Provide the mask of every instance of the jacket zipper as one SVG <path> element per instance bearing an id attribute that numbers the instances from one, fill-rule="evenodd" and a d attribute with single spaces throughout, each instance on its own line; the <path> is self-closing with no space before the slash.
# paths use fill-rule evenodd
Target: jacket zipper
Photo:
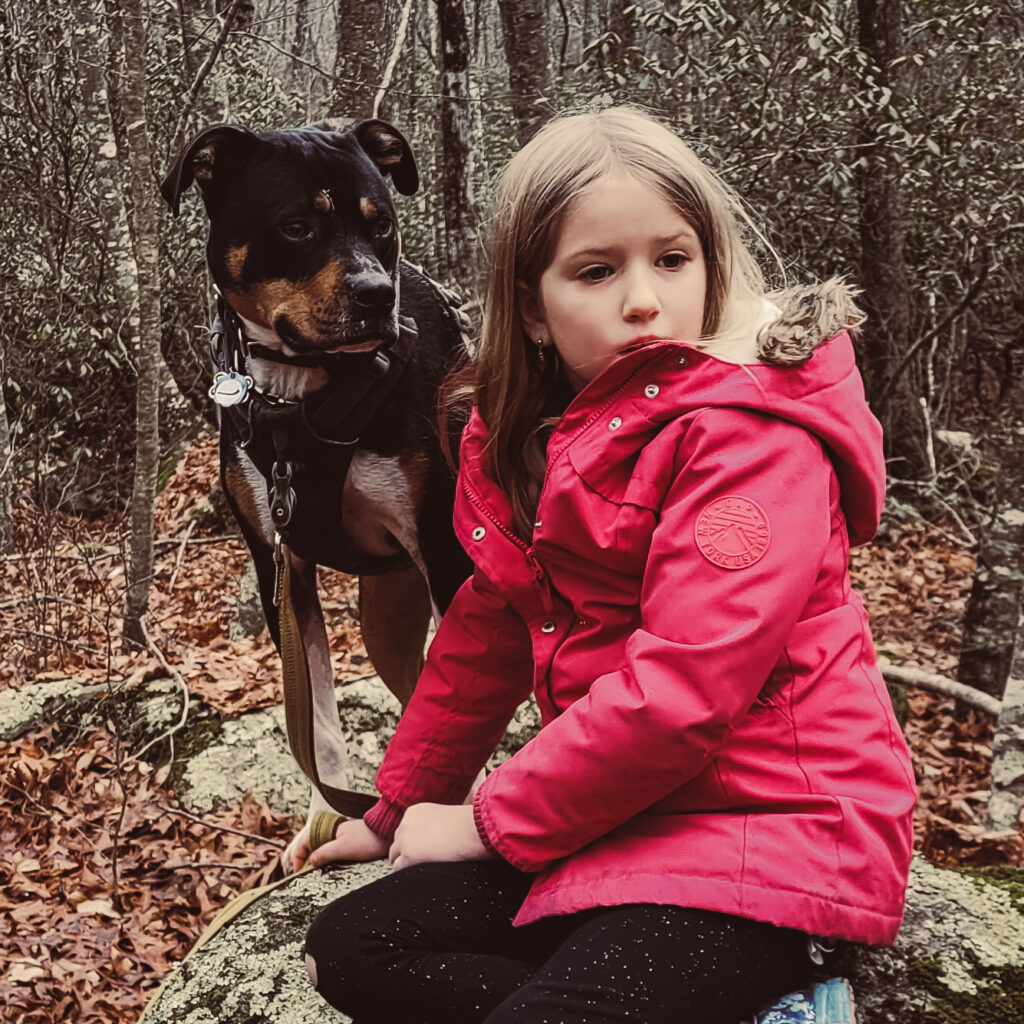
<path id="1" fill-rule="evenodd" d="M 523 553 L 531 569 L 541 594 L 541 599 L 546 615 L 553 616 L 554 608 L 545 572 L 533 552 L 533 545 L 528 545 L 494 516 L 490 510 L 472 491 L 467 480 L 463 477 L 461 486 L 466 497 L 474 507 Z M 540 493 L 544 494 L 552 463 L 624 393 L 635 378 L 646 369 L 646 365 L 634 370 L 600 407 L 595 410 L 547 459 Z M 556 716 L 563 712 L 554 699 L 549 665 L 544 680 L 544 686 L 550 705 Z"/>

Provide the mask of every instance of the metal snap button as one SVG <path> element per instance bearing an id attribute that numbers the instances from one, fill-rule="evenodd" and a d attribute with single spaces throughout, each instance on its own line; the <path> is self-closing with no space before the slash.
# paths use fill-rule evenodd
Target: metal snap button
<path id="1" fill-rule="evenodd" d="M 613 431 L 619 429 L 622 424 L 621 417 L 615 416 L 610 420 L 609 425 L 609 429 Z"/>
<path id="2" fill-rule="evenodd" d="M 659 394 L 660 390 L 659 386 L 655 384 L 650 384 L 645 387 L 645 395 L 649 398 L 655 398 Z"/>
<path id="3" fill-rule="evenodd" d="M 479 526 L 473 530 L 471 535 L 473 540 L 476 541 L 482 540 L 486 533 L 485 527 Z"/>
<path id="4" fill-rule="evenodd" d="M 677 365 L 681 367 L 687 366 L 688 362 L 688 358 L 685 354 L 679 356 L 677 360 Z"/>
<path id="5" fill-rule="evenodd" d="M 541 628 L 541 631 L 546 634 L 549 634 L 554 632 L 556 628 L 556 624 L 552 621 L 549 620 L 544 623 Z"/>

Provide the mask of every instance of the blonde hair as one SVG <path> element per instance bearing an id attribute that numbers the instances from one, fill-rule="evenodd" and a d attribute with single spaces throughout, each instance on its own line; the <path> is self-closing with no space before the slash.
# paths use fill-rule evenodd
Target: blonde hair
<path id="1" fill-rule="evenodd" d="M 490 259 L 481 339 L 473 367 L 473 399 L 489 432 L 484 467 L 510 498 L 517 530 L 526 538 L 530 535 L 546 463 L 546 443 L 552 421 L 561 414 L 570 396 L 551 359 L 542 367 L 519 314 L 519 286 L 535 289 L 553 257 L 562 226 L 573 202 L 600 177 L 622 170 L 654 188 L 693 226 L 701 243 L 708 275 L 701 347 L 724 346 L 743 334 L 750 337 L 761 314 L 765 288 L 761 271 L 741 237 L 740 222 L 764 242 L 730 189 L 669 129 L 635 108 L 615 107 L 598 112 L 571 115 L 549 122 L 510 162 L 503 173 L 492 222 Z"/>

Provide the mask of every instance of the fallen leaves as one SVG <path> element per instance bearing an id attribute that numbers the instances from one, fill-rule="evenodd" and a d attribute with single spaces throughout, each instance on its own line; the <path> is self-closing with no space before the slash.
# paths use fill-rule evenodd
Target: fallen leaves
<path id="1" fill-rule="evenodd" d="M 24 1024 L 86 1019 L 104 1024 L 134 1019 L 170 966 L 184 956 L 204 926 L 239 889 L 250 874 L 263 867 L 298 827 L 298 821 L 251 802 L 200 821 L 178 815 L 173 794 L 156 786 L 151 767 L 125 759 L 116 737 L 101 729 L 63 750 L 52 745 L 52 727 L 0 748 L 0 834 L 6 855 L 0 863 L 0 926 L 6 937 L 7 968 L 0 977 L 0 1002 Z"/>

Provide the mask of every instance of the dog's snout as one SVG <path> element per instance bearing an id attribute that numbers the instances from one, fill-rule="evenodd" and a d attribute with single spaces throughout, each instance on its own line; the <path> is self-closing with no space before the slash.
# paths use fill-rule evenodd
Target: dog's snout
<path id="1" fill-rule="evenodd" d="M 351 291 L 352 304 L 363 313 L 371 315 L 386 315 L 392 310 L 395 300 L 395 289 L 390 279 L 380 276 L 368 276 L 352 282 Z"/>

